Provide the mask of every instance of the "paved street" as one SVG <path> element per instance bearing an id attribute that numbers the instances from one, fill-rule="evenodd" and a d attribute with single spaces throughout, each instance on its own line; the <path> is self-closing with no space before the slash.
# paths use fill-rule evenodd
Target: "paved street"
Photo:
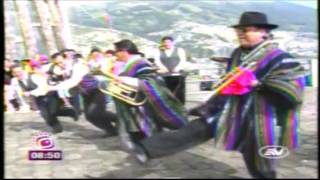
<path id="1" fill-rule="evenodd" d="M 69 118 L 60 118 L 65 131 L 58 135 L 52 135 L 55 143 L 55 149 L 63 151 L 63 160 L 59 161 L 32 161 L 28 160 L 28 151 L 34 147 L 33 137 L 40 132 L 46 131 L 50 132 L 44 122 L 37 113 L 16 113 L 14 114 L 5 114 L 5 178 L 230 178 L 250 178 L 244 164 L 241 156 L 236 152 L 227 152 L 220 150 L 214 148 L 212 140 L 206 143 L 183 152 L 167 157 L 150 161 L 145 165 L 138 164 L 124 149 L 118 137 L 106 138 L 102 138 L 103 133 L 85 120 L 82 114 L 80 121 L 75 122 Z M 290 152 L 290 155 L 281 160 L 279 167 L 278 178 L 317 178 L 318 176 L 317 122 L 317 89 L 308 88 L 305 95 L 305 100 L 301 116 L 301 148 L 295 152 Z M 192 98 L 188 97 L 188 107 L 193 106 L 191 103 Z"/>

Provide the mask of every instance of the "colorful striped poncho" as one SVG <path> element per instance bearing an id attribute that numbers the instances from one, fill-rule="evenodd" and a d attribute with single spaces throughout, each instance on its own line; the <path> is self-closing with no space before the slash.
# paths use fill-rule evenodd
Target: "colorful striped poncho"
<path id="1" fill-rule="evenodd" d="M 127 62 L 119 76 L 125 76 L 134 77 L 139 79 L 139 91 L 143 97 L 146 97 L 147 99 L 146 103 L 141 106 L 132 106 L 120 100 L 114 98 L 115 104 L 119 119 L 121 121 L 125 124 L 126 132 L 143 132 L 146 136 L 150 136 L 157 131 L 161 131 L 163 127 L 171 129 L 176 129 L 186 125 L 187 123 L 187 113 L 182 103 L 177 100 L 170 91 L 165 87 L 164 83 L 160 77 L 156 76 L 154 68 L 146 61 L 141 59 L 132 59 Z"/>
<path id="2" fill-rule="evenodd" d="M 236 96 L 226 96 L 224 105 L 220 112 L 213 115 L 217 123 L 215 129 L 215 140 L 217 147 L 221 147 L 227 150 L 241 150 L 249 136 L 254 136 L 254 139 L 257 144 L 257 149 L 269 145 L 280 145 L 285 146 L 290 149 L 294 149 L 298 147 L 299 123 L 299 114 L 301 105 L 304 86 L 305 72 L 300 63 L 292 59 L 290 55 L 277 48 L 272 48 L 256 57 L 257 64 L 254 72 L 261 85 L 252 91 L 244 95 Z M 228 66 L 229 70 L 237 66 L 241 63 L 241 50 L 237 49 L 233 54 L 232 58 Z M 277 126 L 280 127 L 280 132 L 276 130 Z M 213 114 L 208 110 L 207 114 Z M 213 118 L 210 115 L 206 118 Z"/>

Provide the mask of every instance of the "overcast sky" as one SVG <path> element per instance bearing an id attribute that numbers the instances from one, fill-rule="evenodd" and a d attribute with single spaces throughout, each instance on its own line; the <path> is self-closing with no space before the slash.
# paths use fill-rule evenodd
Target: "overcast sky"
<path id="1" fill-rule="evenodd" d="M 80 5 L 91 4 L 103 3 L 106 1 L 100 0 L 93 0 L 89 1 L 77 0 L 60 0 L 61 4 L 68 6 L 76 6 Z M 280 0 L 283 1 L 300 5 L 317 9 L 317 0 Z M 259 2 L 263 3 L 264 2 L 271 2 L 276 0 L 267 0 L 263 1 L 253 0 L 240 0 L 238 1 L 231 1 L 233 2 L 242 3 Z M 218 2 L 221 0 L 212 0 Z M 132 3 L 135 3 L 133 0 Z M 143 1 L 144 0 L 140 1 L 143 2 Z M 223 0 L 224 2 L 226 1 L 224 0 Z M 110 1 L 112 0 L 108 0 Z M 149 1 L 151 0 L 147 0 Z"/>
<path id="2" fill-rule="evenodd" d="M 286 1 L 288 2 L 304 6 L 309 7 L 316 9 L 317 9 L 317 0 L 288 0 L 290 1 Z"/>

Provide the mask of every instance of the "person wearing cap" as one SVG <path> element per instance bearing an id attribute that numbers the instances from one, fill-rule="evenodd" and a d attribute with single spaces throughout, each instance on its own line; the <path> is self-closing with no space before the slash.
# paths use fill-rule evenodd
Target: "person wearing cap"
<path id="1" fill-rule="evenodd" d="M 268 23 L 267 16 L 260 12 L 244 12 L 240 18 L 239 24 L 232 26 L 235 30 L 239 40 L 240 46 L 234 50 L 227 66 L 227 72 L 233 71 L 237 66 L 243 72 L 237 78 L 216 94 L 209 96 L 207 100 L 202 104 L 190 110 L 188 114 L 198 116 L 199 118 L 190 122 L 187 126 L 172 132 L 163 132 L 142 140 L 136 148 L 137 155 L 144 156 L 144 159 L 151 158 L 155 158 L 175 153 L 190 148 L 214 138 L 216 147 L 222 148 L 228 151 L 239 151 L 242 155 L 247 168 L 251 176 L 255 178 L 276 178 L 276 170 L 275 159 L 263 157 L 264 154 L 260 154 L 264 148 L 278 145 L 289 150 L 293 150 L 299 147 L 298 137 L 299 133 L 299 114 L 303 98 L 303 92 L 305 84 L 304 79 L 306 71 L 298 61 L 293 59 L 291 55 L 280 49 L 271 40 L 271 30 L 275 29 L 278 25 Z M 252 68 L 243 65 L 246 63 L 251 64 Z"/>
<path id="2" fill-rule="evenodd" d="M 38 60 L 36 61 L 40 62 L 41 68 L 43 72 L 47 72 L 48 71 L 50 67 L 50 63 L 48 57 L 46 55 L 38 54 L 37 54 L 34 59 L 34 60 Z"/>
<path id="3" fill-rule="evenodd" d="M 46 75 L 47 75 L 45 71 L 43 71 L 42 64 L 42 62 L 36 57 L 35 59 L 31 59 L 29 63 L 30 65 L 30 74 L 34 74 L 34 75 L 46 77 Z M 35 98 L 34 96 L 28 96 L 24 98 L 26 99 L 26 100 L 30 106 L 30 109 L 34 111 L 38 111 L 38 107 L 36 103 Z"/>
<path id="4" fill-rule="evenodd" d="M 142 57 L 135 44 L 129 40 L 125 39 L 115 43 L 115 55 L 118 61 L 123 61 L 125 64 L 117 78 L 121 82 L 138 90 L 138 95 L 141 96 L 141 101 L 146 100 L 143 104 L 138 106 L 134 106 L 116 98 L 113 98 L 116 106 L 116 109 L 119 120 L 119 127 L 121 138 L 129 138 L 127 139 L 123 139 L 130 150 L 134 149 L 134 144 L 139 142 L 142 139 L 165 129 L 177 129 L 187 125 L 186 109 L 184 109 L 183 104 L 175 97 L 173 95 L 165 85 L 164 81 L 161 77 L 157 76 L 156 69 L 152 64 Z"/>

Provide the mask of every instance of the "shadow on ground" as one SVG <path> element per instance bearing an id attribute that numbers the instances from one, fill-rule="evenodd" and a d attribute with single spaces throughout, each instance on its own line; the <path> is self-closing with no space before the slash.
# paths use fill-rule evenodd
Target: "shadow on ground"
<path id="1" fill-rule="evenodd" d="M 97 177 L 95 177 L 91 174 L 86 175 L 87 178 L 114 178 L 118 179 L 123 178 L 195 178 L 226 178 L 230 179 L 239 177 L 228 176 L 225 174 L 232 174 L 237 171 L 225 163 L 223 163 L 216 161 L 186 151 L 180 153 L 159 159 L 154 159 L 143 165 L 138 163 L 131 155 L 128 156 L 124 159 L 119 159 L 119 162 L 111 165 L 117 169 L 106 169 L 105 173 Z M 121 143 L 119 137 L 102 138 L 103 132 L 98 129 L 94 129 L 91 127 L 86 127 L 78 123 L 71 120 L 63 119 L 61 123 L 65 131 L 59 135 L 58 139 L 72 142 L 74 144 L 93 144 L 97 146 L 97 149 L 104 151 L 121 151 L 128 152 Z M 24 121 L 19 122 L 11 122 L 7 125 L 9 130 L 18 132 L 30 129 L 41 131 L 47 131 L 49 129 L 44 122 Z"/>
<path id="2" fill-rule="evenodd" d="M 116 170 L 107 170 L 107 172 L 98 177 L 96 177 L 89 175 L 85 176 L 88 178 L 103 179 L 111 179 L 134 178 L 174 178 L 185 179 L 202 178 L 221 179 L 219 178 L 228 179 L 239 178 L 241 177 L 230 176 L 237 171 L 227 164 L 212 160 L 192 153 L 186 152 L 181 152 L 181 153 L 159 159 L 154 159 L 143 165 L 138 163 L 132 156 L 128 156 L 127 158 L 120 162 L 114 165 L 116 168 Z"/>
<path id="3" fill-rule="evenodd" d="M 59 140 L 65 140 L 70 141 L 74 144 L 93 144 L 97 145 L 98 149 L 103 150 L 121 150 L 120 143 L 116 143 L 120 140 L 117 136 L 111 137 L 106 138 L 103 131 L 96 128 L 92 127 L 93 125 L 89 124 L 91 127 L 85 127 L 82 123 L 82 125 L 77 122 L 73 122 L 71 118 L 70 120 L 65 118 L 59 121 L 63 127 L 63 132 L 55 135 Z M 39 131 L 43 131 L 50 132 L 50 128 L 44 122 L 26 121 L 22 121 L 20 122 L 11 122 L 7 124 L 8 130 L 19 132 L 26 130 L 31 129 Z M 84 119 L 80 119 L 84 121 Z"/>

